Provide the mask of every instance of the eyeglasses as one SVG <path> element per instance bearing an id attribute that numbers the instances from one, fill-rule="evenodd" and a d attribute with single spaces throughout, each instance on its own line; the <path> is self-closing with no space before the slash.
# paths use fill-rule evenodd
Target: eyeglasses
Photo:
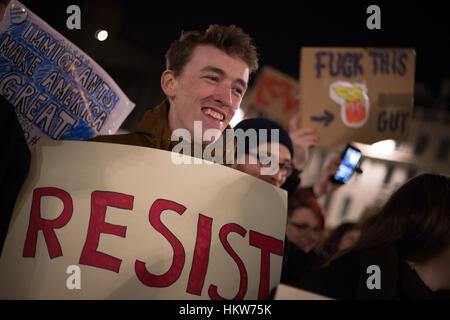
<path id="1" fill-rule="evenodd" d="M 257 159 L 258 163 L 261 167 L 270 167 L 272 159 L 270 157 L 263 155 L 258 154 L 260 153 L 253 152 L 249 152 L 249 155 Z M 288 177 L 292 174 L 293 170 L 293 166 L 292 166 L 291 162 L 286 162 L 284 163 L 280 163 L 279 166 L 279 171 L 284 177 Z"/>
<path id="2" fill-rule="evenodd" d="M 323 230 L 323 228 L 319 226 L 313 227 L 306 223 L 298 223 L 289 221 L 288 223 L 294 226 L 298 229 L 302 231 L 310 231 L 316 233 L 322 232 Z"/>
<path id="3" fill-rule="evenodd" d="M 292 173 L 293 171 L 293 167 L 291 163 L 281 163 L 283 164 L 279 164 L 279 169 L 285 177 L 289 177 Z"/>

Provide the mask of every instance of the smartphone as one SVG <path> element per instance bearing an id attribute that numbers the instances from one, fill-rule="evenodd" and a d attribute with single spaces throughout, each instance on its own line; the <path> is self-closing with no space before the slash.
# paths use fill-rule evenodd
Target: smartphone
<path id="1" fill-rule="evenodd" d="M 362 154 L 360 150 L 348 144 L 346 148 L 342 154 L 341 158 L 342 160 L 337 171 L 335 175 L 330 177 L 331 182 L 338 184 L 345 184 L 351 176 L 359 164 L 362 157 Z"/>

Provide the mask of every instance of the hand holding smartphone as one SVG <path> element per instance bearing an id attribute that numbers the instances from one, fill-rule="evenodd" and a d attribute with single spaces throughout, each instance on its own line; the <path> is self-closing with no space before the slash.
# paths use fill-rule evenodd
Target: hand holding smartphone
<path id="1" fill-rule="evenodd" d="M 362 157 L 362 154 L 360 150 L 354 147 L 349 144 L 346 148 L 342 154 L 341 158 L 342 160 L 339 166 L 339 168 L 335 175 L 330 177 L 330 181 L 336 184 L 345 184 L 351 176 L 356 169 Z"/>

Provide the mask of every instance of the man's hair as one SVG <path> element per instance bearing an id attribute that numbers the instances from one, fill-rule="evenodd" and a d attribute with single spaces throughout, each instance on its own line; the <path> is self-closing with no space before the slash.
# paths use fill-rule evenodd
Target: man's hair
<path id="1" fill-rule="evenodd" d="M 250 36 L 240 28 L 234 25 L 227 26 L 212 25 L 205 31 L 190 31 L 182 34 L 180 38 L 172 43 L 166 53 L 166 68 L 173 71 L 174 75 L 177 76 L 181 73 L 184 67 L 190 60 L 194 49 L 199 45 L 212 45 L 228 54 L 228 55 L 242 59 L 249 67 L 250 73 L 255 72 L 258 68 L 258 54 Z"/>

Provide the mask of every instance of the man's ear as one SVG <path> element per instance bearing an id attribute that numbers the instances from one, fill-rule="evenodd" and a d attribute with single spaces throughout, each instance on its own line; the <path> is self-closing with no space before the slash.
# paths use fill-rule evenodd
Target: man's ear
<path id="1" fill-rule="evenodd" d="M 165 70 L 162 75 L 161 78 L 161 87 L 163 91 L 168 98 L 172 98 L 175 96 L 176 88 L 176 80 L 175 78 L 172 70 Z"/>

